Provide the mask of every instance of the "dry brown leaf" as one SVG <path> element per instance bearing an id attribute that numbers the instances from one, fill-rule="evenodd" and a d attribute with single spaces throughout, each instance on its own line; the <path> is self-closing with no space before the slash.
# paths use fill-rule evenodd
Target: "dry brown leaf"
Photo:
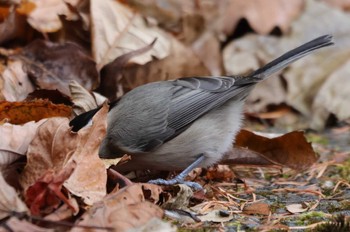
<path id="1" fill-rule="evenodd" d="M 118 57 L 110 63 L 104 66 L 101 71 L 101 82 L 99 88 L 96 90 L 105 96 L 111 101 L 113 101 L 121 97 L 124 93 L 123 88 L 120 84 L 120 80 L 122 77 L 122 70 L 132 58 L 143 54 L 151 50 L 156 42 L 156 38 L 153 42 L 146 46 L 141 48 L 124 54 Z"/>
<path id="2" fill-rule="evenodd" d="M 80 139 L 79 140 L 75 151 L 71 158 L 71 160 L 75 161 L 78 165 L 70 178 L 66 181 L 64 185 L 69 191 L 83 199 L 86 204 L 90 205 L 104 197 L 106 193 L 106 189 L 107 175 L 104 163 L 101 160 L 98 155 L 100 145 L 103 138 L 105 137 L 107 125 L 107 116 L 108 110 L 107 103 L 103 106 L 92 119 L 92 126 L 81 129 L 78 133 Z"/>
<path id="3" fill-rule="evenodd" d="M 265 215 L 269 215 L 271 212 L 267 203 L 259 202 L 254 202 L 252 203 L 246 204 L 243 209 L 243 213 L 251 215 L 254 214 Z"/>
<path id="4" fill-rule="evenodd" d="M 31 29 L 29 27 L 26 23 L 26 18 L 18 13 L 17 14 L 18 10 L 16 11 L 14 7 L 10 7 L 11 8 L 8 8 L 9 12 L 4 21 L 1 22 L 0 27 L 0 44 L 13 40 L 17 38 L 24 39 L 28 38 L 32 33 Z"/>
<path id="5" fill-rule="evenodd" d="M 61 104 L 53 104 L 49 101 L 45 100 L 35 100 L 37 101 L 25 102 L 5 102 L 7 101 L 0 102 L 0 120 L 8 119 L 10 123 L 15 124 L 21 124 L 32 121 L 38 121 L 44 118 L 55 117 L 57 116 L 68 117 L 71 115 L 71 107 Z"/>
<path id="6" fill-rule="evenodd" d="M 314 113 L 312 116 L 311 127 L 316 129 L 323 128 L 327 120 L 330 116 L 332 114 L 336 115 L 339 120 L 345 120 L 350 118 L 350 108 L 345 106 L 349 105 L 350 93 L 350 59 L 347 62 L 333 72 L 329 77 L 324 83 L 317 94 L 312 106 L 312 110 Z"/>
<path id="7" fill-rule="evenodd" d="M 221 222 L 227 222 L 232 220 L 233 218 L 233 214 L 225 215 L 223 216 L 220 210 L 212 210 L 207 213 L 203 215 L 198 215 L 197 217 L 203 222 Z"/>
<path id="8" fill-rule="evenodd" d="M 231 1 L 227 9 L 225 20 L 225 30 L 227 34 L 231 34 L 232 30 L 234 30 L 241 19 L 246 19 L 253 30 L 261 34 L 267 34 L 271 32 L 275 27 L 279 27 L 282 32 L 287 32 L 293 19 L 294 19 L 299 15 L 302 10 L 304 5 L 304 1 L 300 0 L 291 1 L 287 0 L 240 0 L 236 1 Z"/>
<path id="9" fill-rule="evenodd" d="M 28 212 L 28 209 L 24 203 L 19 197 L 16 190 L 14 188 L 7 184 L 1 172 L 0 173 L 0 187 L 1 185 L 0 192 L 0 219 L 2 219 L 5 217 L 10 215 L 12 211 L 17 212 Z"/>
<path id="10" fill-rule="evenodd" d="M 28 94 L 28 95 L 25 100 L 26 101 L 32 101 L 36 99 L 46 99 L 50 101 L 55 104 L 63 104 L 68 106 L 72 106 L 73 105 L 72 101 L 69 96 L 66 95 L 57 90 L 38 89 Z"/>
<path id="11" fill-rule="evenodd" d="M 350 20 L 349 15 L 332 8 L 325 4 L 318 1 L 311 0 L 306 2 L 305 12 L 292 24 L 290 34 L 278 39 L 274 37 L 250 35 L 234 41 L 224 49 L 224 65 L 228 74 L 241 74 L 252 71 L 289 50 L 320 35 L 331 34 L 334 36 L 335 46 L 322 49 L 292 64 L 286 69 L 282 71 L 282 78 L 273 77 L 257 85 L 250 95 L 247 102 L 247 108 L 250 112 L 265 111 L 267 105 L 285 103 L 297 110 L 310 119 L 314 117 L 315 121 L 311 125 L 316 129 L 322 129 L 325 125 L 324 119 L 331 113 L 330 109 L 334 110 L 335 108 L 344 110 L 348 108 L 341 100 L 329 101 L 330 104 L 324 105 L 320 110 L 313 106 L 320 93 L 322 99 L 326 95 L 333 96 L 334 84 L 328 84 L 329 89 L 322 89 L 322 95 L 320 90 L 327 79 L 331 77 L 336 70 L 341 69 L 343 73 L 347 73 L 348 66 L 346 64 L 350 56 L 348 33 L 350 30 L 350 25 L 346 22 Z M 342 94 L 348 87 L 350 82 L 344 80 L 341 89 Z"/>
<path id="12" fill-rule="evenodd" d="M 56 173 L 65 167 L 71 161 L 75 161 L 77 164 L 75 171 L 65 183 L 64 186 L 71 192 L 78 196 L 82 197 L 87 205 L 102 199 L 106 192 L 106 185 L 107 177 L 105 167 L 103 163 L 98 156 L 98 150 L 101 142 L 105 135 L 106 129 L 106 119 L 108 108 L 106 105 L 94 116 L 92 126 L 84 128 L 77 133 L 73 133 L 68 125 L 69 121 L 65 118 L 55 118 L 49 119 L 39 127 L 37 135 L 33 140 L 29 147 L 27 155 L 28 160 L 21 177 L 20 182 L 25 190 L 44 174 L 47 169 L 53 169 Z"/>
<path id="13" fill-rule="evenodd" d="M 93 109 L 97 108 L 99 104 L 97 103 L 94 95 L 87 90 L 77 82 L 75 81 L 71 81 L 69 85 L 73 103 L 74 103 L 73 110 L 76 115 L 86 112 Z"/>
<path id="14" fill-rule="evenodd" d="M 232 181 L 232 180 L 235 176 L 231 169 L 226 165 L 216 165 L 218 166 L 208 168 L 207 172 L 206 173 L 206 178 L 209 180 L 214 180 L 214 179 L 228 182 Z"/>
<path id="15" fill-rule="evenodd" d="M 15 125 L 7 123 L 0 125 L 0 132 L 1 136 L 0 145 L 0 166 L 6 166 L 11 163 L 17 159 L 26 154 L 28 148 L 30 143 L 34 137 L 39 126 L 47 120 L 43 119 L 38 122 L 29 122 L 22 125 Z"/>
<path id="16" fill-rule="evenodd" d="M 206 32 L 208 33 L 204 33 L 194 42 L 193 42 L 191 46 L 194 52 L 197 56 L 203 63 L 208 70 L 209 70 L 211 75 L 215 76 L 219 76 L 222 75 L 223 66 L 220 41 L 214 33 Z"/>
<path id="17" fill-rule="evenodd" d="M 155 60 L 144 65 L 140 65 L 132 64 L 127 66 L 123 71 L 123 78 L 121 79 L 121 83 L 125 90 L 128 91 L 140 85 L 156 81 L 161 81 L 171 79 L 176 79 L 180 77 L 197 76 L 206 76 L 210 75 L 210 73 L 201 61 L 195 54 L 192 49 L 189 48 L 173 38 L 171 41 L 171 51 L 169 56 L 161 60 Z"/>
<path id="18" fill-rule="evenodd" d="M 9 59 L 5 68 L 1 63 L 0 88 L 0 97 L 2 94 L 4 99 L 0 99 L 0 100 L 15 101 L 19 101 L 24 100 L 29 93 L 34 91 L 34 86 L 29 79 L 27 73 L 23 69 L 23 62 L 19 60 L 15 60 Z"/>
<path id="19" fill-rule="evenodd" d="M 116 231 L 126 231 L 130 229 L 140 227 L 153 218 L 161 218 L 163 215 L 163 210 L 154 204 L 145 200 L 147 195 L 151 195 L 155 198 L 162 191 L 159 186 L 148 184 L 135 184 L 124 188 L 117 192 L 108 195 L 100 202 L 95 203 L 82 217 L 82 220 L 77 224 L 85 225 L 109 227 L 114 229 Z M 80 228 L 76 227 L 72 229 L 72 232 L 84 231 Z M 153 199 L 153 201 L 158 201 L 158 199 Z M 145 189 L 147 189 L 147 193 L 145 193 Z"/>
<path id="20" fill-rule="evenodd" d="M 70 177 L 76 167 L 76 162 L 71 162 L 56 174 L 54 170 L 50 169 L 45 172 L 43 176 L 38 179 L 33 185 L 29 186 L 25 193 L 25 199 L 26 203 L 30 209 L 31 215 L 39 215 L 51 213 L 55 209 L 57 208 L 62 200 L 73 212 L 78 213 L 79 209 L 70 204 L 68 199 L 62 192 L 62 186 L 64 182 Z"/>
<path id="21" fill-rule="evenodd" d="M 55 230 L 56 229 L 51 229 L 40 227 L 29 222 L 25 220 L 21 220 L 16 217 L 11 217 L 11 218 L 2 224 L 5 225 L 9 228 L 9 229 L 5 230 L 5 228 L 3 231 L 1 227 L 0 230 L 2 232 L 7 232 L 10 228 L 11 230 L 12 231 L 26 231 L 45 232 L 54 232 Z"/>
<path id="22" fill-rule="evenodd" d="M 302 204 L 289 204 L 291 205 L 286 205 L 286 208 L 288 212 L 295 214 L 295 213 L 299 213 L 304 212 L 308 210 L 308 207 L 304 207 L 306 206 Z"/>
<path id="23" fill-rule="evenodd" d="M 336 7 L 345 11 L 349 11 L 350 9 L 350 0 L 321 0 L 332 6 Z"/>
<path id="24" fill-rule="evenodd" d="M 193 196 L 193 190 L 188 186 L 183 184 L 179 184 L 175 186 L 173 186 L 172 191 L 173 192 L 171 198 L 166 201 L 166 202 L 162 204 L 162 208 L 169 209 L 176 209 L 174 210 L 181 209 L 187 209 L 190 203 L 190 200 Z"/>
<path id="25" fill-rule="evenodd" d="M 270 161 L 265 158 L 259 153 L 254 151 L 247 148 L 239 147 L 233 147 L 231 150 L 226 153 L 223 159 L 220 163 L 222 164 L 235 165 L 256 165 L 261 167 L 262 166 L 272 166 L 276 165 L 276 164 Z"/>
<path id="26" fill-rule="evenodd" d="M 56 89 L 69 96 L 70 92 L 68 87 L 70 80 L 75 80 L 84 87 L 89 90 L 95 89 L 97 87 L 99 80 L 99 75 L 97 71 L 95 63 L 90 56 L 87 55 L 83 49 L 78 45 L 70 42 L 60 43 L 62 44 L 41 40 L 35 40 L 25 47 L 19 54 L 12 56 L 12 58 L 22 60 L 25 65 L 26 71 L 34 83 L 42 89 Z"/>
<path id="27" fill-rule="evenodd" d="M 68 2 L 73 5 L 75 3 L 80 1 L 76 0 L 69 0 L 71 1 L 63 0 L 52 0 L 48 1 L 44 0 L 31 0 L 29 1 L 35 4 L 35 8 L 28 12 L 21 12 L 28 16 L 27 20 L 30 25 L 37 30 L 43 33 L 47 33 L 54 32 L 58 31 L 62 26 L 62 24 L 58 16 L 60 15 L 64 15 L 69 18 L 73 18 L 76 16 L 68 9 L 66 2 Z M 23 4 L 26 4 L 25 0 Z"/>
<path id="28" fill-rule="evenodd" d="M 245 130 L 241 130 L 239 134 L 236 137 L 235 146 L 244 147 L 259 153 L 262 157 L 275 164 L 286 166 L 298 170 L 304 170 L 308 168 L 317 161 L 317 156 L 312 147 L 310 143 L 307 142 L 303 132 L 297 131 L 291 132 L 276 138 L 267 138 Z"/>
<path id="29" fill-rule="evenodd" d="M 144 64 L 154 59 L 152 58 L 162 59 L 169 55 L 170 47 L 170 36 L 156 27 L 147 26 L 143 18 L 138 13 L 134 12 L 129 8 L 117 1 L 109 0 L 102 1 L 98 0 L 92 0 L 90 4 L 92 23 L 92 32 L 93 54 L 99 70 L 105 65 L 120 56 L 131 51 L 144 47 L 151 43 L 157 37 L 157 42 L 151 51 L 139 56 L 132 58 L 132 62 L 139 64 Z"/>

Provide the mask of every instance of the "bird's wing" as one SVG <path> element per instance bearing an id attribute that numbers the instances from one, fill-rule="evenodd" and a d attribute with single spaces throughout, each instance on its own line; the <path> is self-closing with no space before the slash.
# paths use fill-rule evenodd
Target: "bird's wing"
<path id="1" fill-rule="evenodd" d="M 171 99 L 167 112 L 163 111 L 161 114 L 154 112 L 155 114 L 150 125 L 143 129 L 149 130 L 147 134 L 153 136 L 146 136 L 147 138 L 145 142 L 145 136 L 141 138 L 143 146 L 143 151 L 150 151 L 180 134 L 185 130 L 197 119 L 211 110 L 224 104 L 227 100 L 235 98 L 238 102 L 243 99 L 251 92 L 247 89 L 252 87 L 252 83 L 240 85 L 241 78 L 227 77 L 212 77 L 208 78 L 204 77 L 193 77 L 189 78 L 183 78 L 173 81 L 171 81 L 173 85 Z M 154 127 L 155 123 L 159 126 Z M 161 124 L 162 128 L 158 128 Z"/>
<path id="2" fill-rule="evenodd" d="M 184 78 L 174 81 L 174 85 L 176 85 L 178 89 L 174 93 L 171 103 L 168 116 L 168 126 L 174 130 L 176 134 L 188 126 L 197 119 L 213 109 L 222 105 L 230 99 L 234 99 L 241 102 L 249 93 L 250 88 L 256 83 L 247 83 L 241 84 L 241 80 L 245 78 L 237 77 L 214 77 L 210 78 L 200 77 L 193 77 L 191 78 Z"/>

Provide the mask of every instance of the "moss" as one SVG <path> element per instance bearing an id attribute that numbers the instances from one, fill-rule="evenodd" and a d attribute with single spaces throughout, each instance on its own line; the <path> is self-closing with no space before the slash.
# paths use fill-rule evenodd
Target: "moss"
<path id="1" fill-rule="evenodd" d="M 329 144 L 329 140 L 325 137 L 317 134 L 315 134 L 309 133 L 311 134 L 307 134 L 306 137 L 309 142 L 315 143 L 323 145 L 327 145 Z"/>
<path id="2" fill-rule="evenodd" d="M 311 211 L 313 212 L 308 212 L 300 215 L 295 222 L 299 225 L 307 225 L 319 222 L 324 220 L 327 219 L 327 214 L 323 213 L 325 212 L 315 211 Z"/>
<path id="3" fill-rule="evenodd" d="M 340 165 L 336 167 L 337 171 L 337 172 L 342 179 L 349 181 L 350 179 L 350 159 L 346 160 L 345 162 Z"/>

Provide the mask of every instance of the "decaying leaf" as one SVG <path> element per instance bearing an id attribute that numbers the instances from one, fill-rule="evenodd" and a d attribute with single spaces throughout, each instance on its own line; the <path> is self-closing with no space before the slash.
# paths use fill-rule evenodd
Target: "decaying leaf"
<path id="1" fill-rule="evenodd" d="M 294 214 L 296 213 L 300 213 L 304 212 L 308 210 L 308 207 L 304 207 L 306 206 L 302 204 L 289 204 L 291 205 L 287 205 L 286 208 L 289 212 Z"/>
<path id="2" fill-rule="evenodd" d="M 350 1 L 348 0 L 321 0 L 332 6 L 339 8 L 339 9 L 343 9 L 345 11 L 349 11 L 350 9 Z"/>
<path id="3" fill-rule="evenodd" d="M 109 108 L 105 105 L 94 117 L 92 126 L 84 128 L 77 133 L 71 132 L 71 128 L 69 127 L 67 118 L 53 118 L 49 119 L 43 124 L 39 128 L 36 136 L 33 140 L 28 149 L 27 157 L 28 159 L 27 164 L 21 176 L 20 182 L 25 190 L 39 179 L 48 169 L 52 169 L 56 172 L 61 171 L 70 161 L 74 161 L 78 164 L 74 172 L 64 184 L 65 188 L 72 193 L 82 198 L 87 205 L 102 199 L 106 192 L 106 183 L 107 177 L 105 167 L 103 163 L 98 156 L 98 152 L 99 146 L 106 131 L 106 116 Z"/>
<path id="4" fill-rule="evenodd" d="M 128 91 L 140 85 L 145 84 L 150 82 L 167 80 L 172 79 L 176 79 L 181 77 L 198 76 L 206 76 L 210 75 L 210 73 L 203 63 L 197 56 L 194 51 L 173 38 L 171 40 L 171 48 L 170 55 L 163 59 L 159 60 L 154 60 L 144 65 L 140 65 L 132 64 L 128 65 L 123 71 L 123 77 L 121 80 L 121 84 L 126 91 Z"/>
<path id="5" fill-rule="evenodd" d="M 105 64 L 109 63 L 117 57 L 129 52 L 146 46 L 152 42 L 157 37 L 157 42 L 153 48 L 148 52 L 142 55 L 132 58 L 132 62 L 139 64 L 144 64 L 154 59 L 151 57 L 162 59 L 169 55 L 171 43 L 171 36 L 156 27 L 147 26 L 144 20 L 138 13 L 134 12 L 129 8 L 117 1 L 109 0 L 104 1 L 92 0 L 90 4 L 92 21 L 92 32 L 93 52 L 94 58 L 98 65 L 99 71 Z"/>
<path id="6" fill-rule="evenodd" d="M 257 85 L 250 95 L 247 102 L 247 109 L 251 112 L 264 111 L 268 105 L 285 103 L 297 110 L 304 115 L 315 120 L 312 124 L 315 129 L 322 129 L 325 124 L 324 118 L 341 105 L 343 110 L 348 108 L 336 99 L 328 102 L 328 104 L 318 111 L 317 108 L 320 104 L 315 102 L 320 93 L 321 100 L 327 95 L 332 97 L 335 85 L 331 84 L 321 90 L 322 87 L 326 80 L 331 78 L 336 69 L 343 68 L 342 72 L 346 72 L 349 67 L 346 63 L 349 59 L 350 55 L 350 50 L 348 49 L 350 42 L 347 38 L 350 30 L 350 26 L 346 23 L 349 19 L 349 15 L 331 8 L 325 4 L 318 1 L 311 0 L 306 2 L 305 11 L 291 26 L 290 34 L 278 39 L 276 37 L 249 35 L 243 38 L 236 40 L 224 48 L 224 64 L 226 71 L 230 74 L 241 74 L 253 71 L 264 64 L 281 55 L 287 51 L 313 38 L 317 35 L 332 34 L 334 37 L 335 45 L 330 48 L 321 49 L 313 54 L 306 57 L 292 64 L 282 72 L 281 78 L 273 77 Z M 341 88 L 342 94 L 348 87 L 350 82 L 346 81 Z M 337 115 L 341 111 L 335 111 Z"/>
<path id="7" fill-rule="evenodd" d="M 73 110 L 76 115 L 83 113 L 96 108 L 103 102 L 107 99 L 106 98 L 102 96 L 103 100 L 104 101 L 99 100 L 99 102 L 97 102 L 96 95 L 90 92 L 82 86 L 77 82 L 75 81 L 71 81 L 69 85 L 73 103 L 74 103 Z"/>
<path id="8" fill-rule="evenodd" d="M 161 218 L 163 215 L 163 210 L 154 204 L 146 200 L 147 194 L 156 197 L 162 191 L 159 186 L 147 184 L 135 184 L 130 186 L 129 186 L 122 189 L 117 192 L 109 194 L 100 202 L 95 203 L 82 217 L 82 220 L 77 224 L 96 226 L 100 226 L 112 228 L 116 231 L 125 231 L 142 226 L 153 218 Z M 73 232 L 84 231 L 81 228 L 76 227 L 72 229 Z M 152 201 L 159 201 L 153 198 Z"/>
<path id="9" fill-rule="evenodd" d="M 34 86 L 28 77 L 27 73 L 23 70 L 22 65 L 23 67 L 23 62 L 19 60 L 15 60 L 9 59 L 5 68 L 2 64 L 1 66 L 0 85 L 0 100 L 15 101 L 20 101 L 25 99 L 27 95 L 34 90 Z"/>
<path id="10" fill-rule="evenodd" d="M 34 137 L 39 126 L 47 120 L 43 119 L 38 122 L 29 122 L 22 125 L 15 125 L 7 123 L 0 125 L 0 132 L 1 136 L 0 145 L 0 166 L 5 166 L 11 163 L 17 159 L 26 154 L 28 148 L 30 143 Z"/>
<path id="11" fill-rule="evenodd" d="M 12 211 L 17 212 L 28 212 L 28 209 L 25 204 L 20 198 L 18 194 L 14 188 L 7 184 L 1 172 L 0 173 L 0 187 L 1 185 L 0 192 L 0 219 L 2 219 L 5 217 L 10 215 Z"/>
<path id="12" fill-rule="evenodd" d="M 69 96 L 70 92 L 68 87 L 70 80 L 75 80 L 87 89 L 91 90 L 97 87 L 99 80 L 99 75 L 96 69 L 95 62 L 85 52 L 79 45 L 69 42 L 62 43 L 60 44 L 42 40 L 35 40 L 25 47 L 20 54 L 12 56 L 13 59 L 20 59 L 25 65 L 26 71 L 34 83 L 42 89 L 56 89 Z"/>
<path id="13" fill-rule="evenodd" d="M 248 148 L 248 149 L 258 153 L 260 156 L 268 161 L 267 164 L 270 162 L 274 164 L 286 166 L 292 168 L 296 170 L 304 170 L 308 168 L 317 161 L 317 156 L 312 147 L 310 143 L 307 142 L 304 136 L 303 132 L 297 131 L 291 132 L 281 136 L 273 138 L 267 138 L 245 130 L 241 130 L 239 134 L 236 137 L 235 146 L 244 148 Z M 251 159 L 248 158 L 246 164 L 249 166 Z M 254 164 L 255 158 L 251 164 Z M 234 153 L 229 156 L 234 156 Z M 253 156 L 247 156 L 251 158 Z M 229 161 L 224 163 L 230 163 Z M 231 159 L 234 160 L 234 157 Z"/>
<path id="14" fill-rule="evenodd" d="M 234 179 L 234 174 L 230 168 L 226 165 L 219 165 L 212 167 L 208 168 L 207 172 L 206 173 L 206 177 L 208 180 L 212 180 L 216 179 L 226 181 L 232 181 L 233 177 Z"/>
<path id="15" fill-rule="evenodd" d="M 303 8 L 304 2 L 300 0 L 295 1 L 283 0 L 246 0 L 242 1 L 231 1 L 227 9 L 225 23 L 225 27 L 228 34 L 233 31 L 241 19 L 246 19 L 253 30 L 261 34 L 267 34 L 271 32 L 275 27 L 279 27 L 283 32 L 287 32 L 293 19 L 295 19 L 300 13 Z"/>
<path id="16" fill-rule="evenodd" d="M 55 104 L 63 104 L 68 106 L 72 106 L 73 105 L 72 101 L 69 96 L 66 95 L 57 90 L 38 89 L 28 94 L 28 95 L 25 100 L 26 101 L 33 101 L 36 99 L 46 99 Z"/>
<path id="17" fill-rule="evenodd" d="M 168 209 L 187 209 L 189 205 L 190 198 L 193 197 L 193 193 L 192 189 L 188 186 L 183 184 L 180 184 L 173 187 L 174 191 L 173 196 L 162 205 L 163 208 Z"/>
<path id="18" fill-rule="evenodd" d="M 246 204 L 243 209 L 243 213 L 248 214 L 256 214 L 265 215 L 269 215 L 271 212 L 267 203 L 261 202 L 252 202 L 254 203 Z"/>
<path id="19" fill-rule="evenodd" d="M 70 178 L 66 181 L 64 185 L 69 191 L 83 199 L 86 204 L 90 205 L 104 197 L 106 193 L 106 189 L 107 175 L 104 163 L 101 160 L 98 155 L 100 144 L 106 133 L 107 123 L 107 117 L 108 109 L 107 104 L 104 104 L 100 111 L 94 116 L 92 126 L 79 130 L 78 134 L 79 138 L 77 146 L 71 158 L 74 161 L 78 164 L 75 171 Z"/>
<path id="20" fill-rule="evenodd" d="M 132 58 L 144 54 L 152 49 L 157 40 L 157 38 L 148 45 L 139 49 L 131 51 L 120 56 L 115 59 L 110 63 L 104 66 L 101 70 L 101 82 L 99 88 L 96 90 L 105 96 L 111 101 L 115 100 L 122 96 L 124 93 L 122 86 L 120 83 L 122 76 L 122 70 Z"/>
<path id="21" fill-rule="evenodd" d="M 207 222 L 227 222 L 232 220 L 233 218 L 233 214 L 229 214 L 227 215 L 221 212 L 223 211 L 219 210 L 212 210 L 202 215 L 198 215 L 198 217 L 202 222 L 206 221 Z"/>
<path id="22" fill-rule="evenodd" d="M 38 121 L 44 118 L 55 117 L 57 116 L 68 117 L 71 115 L 71 107 L 61 104 L 53 104 L 49 101 L 45 100 L 37 100 L 30 102 L 5 102 L 7 101 L 0 102 L 0 120 L 7 119 L 13 124 L 21 124 L 32 121 Z"/>
<path id="23" fill-rule="evenodd" d="M 26 18 L 19 14 L 18 15 L 18 10 L 19 9 L 15 10 L 15 7 L 9 7 L 9 14 L 7 15 L 6 16 L 5 20 L 1 22 L 0 27 L 0 44 L 10 41 L 17 38 L 24 39 L 30 36 L 32 31 L 26 23 Z"/>
<path id="24" fill-rule="evenodd" d="M 71 162 L 57 173 L 51 169 L 46 171 L 43 176 L 38 179 L 33 185 L 29 186 L 25 193 L 25 197 L 26 203 L 30 209 L 31 214 L 36 215 L 46 214 L 50 213 L 59 206 L 60 202 L 62 201 L 70 207 L 73 212 L 78 211 L 73 205 L 71 205 L 68 199 L 62 192 L 62 187 L 64 182 L 70 177 L 74 170 L 76 166 L 76 162 Z"/>
<path id="25" fill-rule="evenodd" d="M 31 2 L 35 4 L 34 9 L 28 13 L 28 23 L 34 28 L 39 31 L 45 33 L 58 31 L 62 26 L 58 16 L 61 15 L 65 15 L 70 18 L 74 17 L 74 13 L 70 12 L 65 1 L 63 0 L 53 0 L 49 1 L 41 0 L 31 0 Z M 72 4 L 73 1 L 68 1 Z"/>
<path id="26" fill-rule="evenodd" d="M 3 227 L 6 225 L 7 228 L 12 230 L 13 231 L 27 231 L 44 232 L 53 232 L 56 230 L 52 229 L 51 229 L 40 227 L 29 222 L 25 220 L 21 220 L 16 217 L 11 217 L 10 219 L 3 223 Z M 0 229 L 2 232 L 3 230 Z"/>
<path id="27" fill-rule="evenodd" d="M 311 123 L 311 127 L 316 129 L 323 128 L 327 120 L 330 116 L 332 114 L 336 115 L 339 120 L 345 120 L 350 118 L 350 111 L 349 107 L 345 107 L 349 104 L 348 100 L 350 97 L 350 86 L 349 82 L 350 72 L 350 60 L 344 64 L 332 73 L 329 77 L 324 83 L 316 96 L 312 106 L 312 111 L 314 112 Z"/>

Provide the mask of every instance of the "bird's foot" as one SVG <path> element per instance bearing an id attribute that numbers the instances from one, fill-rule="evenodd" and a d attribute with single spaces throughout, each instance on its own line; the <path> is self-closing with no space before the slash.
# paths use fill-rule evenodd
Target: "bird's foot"
<path id="1" fill-rule="evenodd" d="M 169 185 L 180 184 L 184 184 L 188 186 L 197 190 L 202 190 L 203 188 L 201 185 L 195 182 L 186 181 L 184 180 L 186 176 L 204 160 L 204 156 L 202 153 L 191 165 L 184 170 L 178 175 L 172 179 L 168 180 L 160 179 L 151 180 L 147 183 L 162 185 Z"/>
<path id="2" fill-rule="evenodd" d="M 201 190 L 204 188 L 199 184 L 195 182 L 187 181 L 186 181 L 183 179 L 178 178 L 178 176 L 177 176 L 174 178 L 169 180 L 161 179 L 157 179 L 148 181 L 148 183 L 160 185 L 171 185 L 180 184 L 184 184 L 196 190 Z"/>

